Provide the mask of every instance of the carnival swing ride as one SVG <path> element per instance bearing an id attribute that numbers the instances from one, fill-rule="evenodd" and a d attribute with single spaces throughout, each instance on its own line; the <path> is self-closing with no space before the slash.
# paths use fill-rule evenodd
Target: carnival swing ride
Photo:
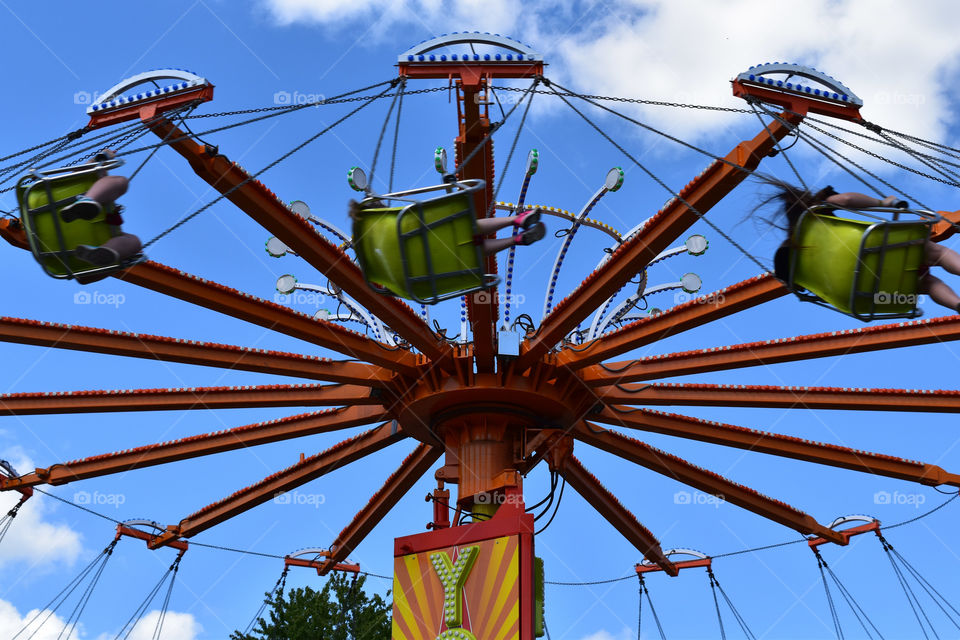
<path id="1" fill-rule="evenodd" d="M 870 139 L 910 153 L 945 183 L 958 184 L 953 150 L 880 128 L 860 117 L 861 100 L 840 82 L 809 67 L 777 63 L 754 66 L 732 80 L 733 90 L 761 120 L 759 133 L 718 157 L 608 107 L 604 97 L 577 94 L 544 77 L 543 57 L 516 40 L 494 34 L 457 33 L 424 41 L 398 57 L 398 78 L 322 102 L 351 105 L 352 111 L 258 172 L 250 174 L 206 141 L 186 129 L 193 109 L 213 98 L 213 84 L 195 73 L 169 68 L 122 80 L 88 108 L 89 124 L 81 130 L 6 158 L 0 176 L 9 181 L 26 172 L 15 187 L 21 211 L 0 223 L 0 234 L 13 246 L 30 251 L 49 276 L 82 281 L 108 276 L 291 336 L 349 358 L 343 360 L 9 317 L 0 318 L 0 339 L 9 342 L 297 377 L 311 384 L 6 394 L 0 397 L 3 415 L 303 406 L 331 408 L 52 465 L 20 474 L 6 465 L 0 489 L 20 493 L 21 500 L 0 525 L 4 533 L 21 505 L 42 485 L 58 485 L 257 445 L 365 426 L 370 428 L 164 527 L 149 521 L 122 522 L 112 543 L 86 571 L 96 579 L 117 540 L 130 536 L 180 551 L 170 571 L 174 574 L 190 538 L 275 497 L 406 439 L 417 445 L 329 546 L 286 557 L 288 566 L 357 571 L 347 558 L 418 480 L 432 470 L 436 481 L 430 530 L 395 540 L 393 638 L 531 638 L 544 634 L 542 564 L 534 555 L 534 516 L 523 500 L 523 478 L 543 460 L 550 468 L 552 490 L 569 483 L 643 555 L 637 575 L 704 566 L 717 593 L 709 556 L 687 550 L 664 550 L 660 543 L 580 461 L 574 450 L 588 444 L 806 535 L 824 571 L 819 545 L 846 545 L 853 535 L 873 530 L 888 549 L 876 519 L 841 518 L 826 526 L 804 512 L 622 433 L 622 429 L 668 435 L 935 486 L 960 487 L 960 476 L 934 465 L 656 410 L 662 405 L 944 412 L 960 412 L 958 391 L 658 382 L 666 378 L 948 341 L 960 338 L 960 315 L 616 360 L 639 348 L 791 293 L 864 320 L 914 318 L 916 305 L 876 295 L 882 290 L 916 293 L 919 245 L 952 236 L 957 214 L 924 209 L 845 212 L 831 220 L 810 211 L 801 246 L 841 241 L 844 255 L 794 255 L 788 285 L 767 272 L 689 302 L 642 314 L 637 304 L 666 289 L 700 290 L 701 279 L 691 272 L 677 282 L 649 285 L 648 268 L 658 262 L 708 250 L 703 234 L 677 241 L 697 221 L 744 250 L 705 214 L 791 137 L 828 149 L 812 135 L 839 120 L 867 127 Z M 106 166 L 89 158 L 108 145 L 118 150 L 149 131 L 161 142 L 134 151 L 171 147 L 211 187 L 272 234 L 266 249 L 271 256 L 296 255 L 328 284 L 307 284 L 288 274 L 277 282 L 278 291 L 310 290 L 330 295 L 340 307 L 312 316 L 141 257 L 95 269 L 72 256 L 74 246 L 104 242 L 104 220 L 62 222 L 57 211 L 83 193 Z M 373 102 L 389 99 L 387 118 L 399 122 L 404 97 L 450 88 L 410 89 L 420 80 L 442 80 L 454 90 L 458 128 L 452 164 L 441 147 L 433 160 L 443 180 L 435 187 L 375 195 L 362 168 L 351 169 L 348 184 L 376 205 L 357 218 L 352 234 L 312 214 L 304 202 L 285 203 L 257 177 Z M 604 195 L 620 188 L 625 172 L 616 167 L 579 213 L 525 202 L 540 157 L 531 150 L 516 203 L 498 201 L 492 137 L 515 111 L 522 111 L 517 139 L 535 93 L 554 96 L 610 142 L 624 159 L 672 196 L 659 211 L 631 229 L 617 230 L 588 216 Z M 475 249 L 476 219 L 529 209 L 569 224 L 550 273 L 540 323 L 510 307 L 518 252 L 511 248 L 502 262 Z M 675 191 L 585 114 L 588 105 L 708 155 L 709 165 L 683 188 Z M 565 297 L 558 290 L 559 272 L 577 231 L 585 227 L 607 235 L 611 244 L 591 273 Z M 462 310 L 456 338 L 429 317 L 430 306 L 448 298 Z M 520 94 L 499 122 L 492 119 L 495 91 Z M 318 104 L 298 104 L 256 110 L 255 121 Z M 502 79 L 530 81 L 527 89 L 493 85 Z M 377 251 L 388 245 L 394 261 L 377 262 Z M 210 207 L 213 201 L 166 230 L 159 238 Z M 829 263 L 829 279 L 809 265 Z M 346 321 L 364 326 L 365 335 L 342 326 Z"/>

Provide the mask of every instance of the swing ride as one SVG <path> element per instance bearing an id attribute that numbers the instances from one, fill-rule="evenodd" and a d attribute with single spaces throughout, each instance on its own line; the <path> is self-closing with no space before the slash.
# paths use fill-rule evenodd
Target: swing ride
<path id="1" fill-rule="evenodd" d="M 761 118 L 760 132 L 711 162 L 682 189 L 674 190 L 604 132 L 575 104 L 599 108 L 656 133 L 651 127 L 604 106 L 602 97 L 579 95 L 545 78 L 542 55 L 504 35 L 448 34 L 421 43 L 398 56 L 398 78 L 322 102 L 356 104 L 349 113 L 257 173 L 248 172 L 184 127 L 193 109 L 213 98 L 213 85 L 201 76 L 174 68 L 149 72 L 121 81 L 89 107 L 90 124 L 10 170 L 32 171 L 17 186 L 21 216 L 0 222 L 0 234 L 13 246 L 31 251 L 47 273 L 59 279 L 92 275 L 71 253 L 77 245 L 103 242 L 101 220 L 62 222 L 57 213 L 85 191 L 101 166 L 81 163 L 83 156 L 147 130 L 178 155 L 221 195 L 146 244 L 145 248 L 224 198 L 272 233 L 265 248 L 271 257 L 296 256 L 329 282 L 314 286 L 285 274 L 276 289 L 322 291 L 348 310 L 309 315 L 144 258 L 102 271 L 120 280 L 291 336 L 343 355 L 344 360 L 10 317 L 0 318 L 0 341 L 298 377 L 310 384 L 22 393 L 0 395 L 0 413 L 12 416 L 205 408 L 328 407 L 321 410 L 57 464 L 20 474 L 7 467 L 0 488 L 29 498 L 34 487 L 69 483 L 262 444 L 359 427 L 366 430 L 167 525 L 138 520 L 119 527 L 116 534 L 145 540 L 149 549 L 178 548 L 172 576 L 192 537 L 289 491 L 406 439 L 418 444 L 328 547 L 288 556 L 279 588 L 290 566 L 357 571 L 347 558 L 421 477 L 434 470 L 433 518 L 428 531 L 395 539 L 393 638 L 533 638 L 544 634 L 544 576 L 535 548 L 534 516 L 524 504 L 523 477 L 544 461 L 553 475 L 550 503 L 561 478 L 581 495 L 644 557 L 635 569 L 649 603 L 645 574 L 706 567 L 716 603 L 719 591 L 743 629 L 746 624 L 716 580 L 710 556 L 684 549 L 667 550 L 578 459 L 574 450 L 588 444 L 792 529 L 808 539 L 828 584 L 820 544 L 847 545 L 851 536 L 872 530 L 884 542 L 878 522 L 838 530 L 856 519 L 823 525 L 809 514 L 622 433 L 621 429 L 662 434 L 934 486 L 960 487 L 960 476 L 931 464 L 651 409 L 657 406 L 826 408 L 847 411 L 959 412 L 958 391 L 660 382 L 673 377 L 960 339 L 960 317 L 952 316 L 616 360 L 641 347 L 790 294 L 866 320 L 916 317 L 916 300 L 883 299 L 882 291 L 916 294 L 920 245 L 952 235 L 957 213 L 882 209 L 839 217 L 807 212 L 786 284 L 768 272 L 661 311 L 639 314 L 637 304 L 664 290 L 700 291 L 702 279 L 690 272 L 678 282 L 650 285 L 656 263 L 705 253 L 708 239 L 698 233 L 671 247 L 698 221 L 743 250 L 705 215 L 782 145 L 816 115 L 876 128 L 859 115 L 863 102 L 843 84 L 811 68 L 777 63 L 755 66 L 733 80 L 733 91 Z M 459 127 L 450 169 L 442 147 L 433 160 L 444 181 L 437 186 L 376 195 L 362 170 L 348 177 L 367 205 L 348 236 L 298 201 L 288 206 L 258 176 L 376 100 L 392 99 L 386 122 L 407 96 L 439 89 L 408 90 L 408 83 L 433 79 L 452 83 Z M 521 129 L 534 94 L 551 95 L 567 105 L 672 197 L 662 208 L 632 229 L 621 231 L 588 216 L 598 202 L 623 184 L 624 170 L 612 168 L 593 197 L 575 214 L 552 205 L 526 205 L 527 191 L 541 159 L 530 152 L 517 202 L 500 201 L 491 138 L 522 105 Z M 476 221 L 500 211 L 515 215 L 530 208 L 570 224 L 553 264 L 539 324 L 511 307 L 516 260 L 524 256 L 510 248 L 501 277 L 496 256 L 479 251 Z M 558 290 L 559 275 L 576 233 L 587 227 L 613 241 L 593 271 L 570 293 Z M 462 322 L 456 338 L 429 324 L 429 305 L 459 298 Z M 91 131 L 118 126 L 75 153 L 81 160 L 53 171 L 45 169 Z M 490 94 L 513 90 L 521 96 L 499 123 L 491 119 Z M 495 79 L 528 80 L 529 88 L 495 87 Z M 373 337 L 343 327 L 344 322 L 360 323 Z M 317 104 L 275 107 L 277 115 Z"/>

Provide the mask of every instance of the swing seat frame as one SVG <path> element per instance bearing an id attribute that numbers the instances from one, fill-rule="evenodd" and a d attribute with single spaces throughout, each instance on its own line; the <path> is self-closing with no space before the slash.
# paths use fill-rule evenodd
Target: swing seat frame
<path id="1" fill-rule="evenodd" d="M 802 300 L 828 307 L 862 321 L 919 317 L 923 311 L 917 308 L 921 272 L 924 266 L 924 246 L 931 234 L 932 227 L 941 217 L 931 211 L 884 208 L 848 209 L 831 205 L 818 205 L 804 212 L 795 226 L 791 239 L 788 287 Z M 827 214 L 836 211 L 844 215 Z"/>
<path id="2" fill-rule="evenodd" d="M 92 220 L 77 219 L 68 223 L 61 220 L 60 213 L 65 207 L 75 202 L 106 172 L 124 164 L 123 159 L 114 158 L 79 165 L 47 170 L 32 169 L 18 181 L 15 191 L 20 211 L 20 217 L 30 249 L 34 257 L 48 275 L 58 279 L 86 279 L 110 274 L 145 260 L 142 254 L 105 266 L 92 265 L 77 258 L 74 251 L 78 245 L 100 246 L 113 236 L 105 217 L 115 210 L 115 205 L 108 206 Z"/>
<path id="3" fill-rule="evenodd" d="M 362 208 L 353 221 L 353 246 L 366 281 L 376 291 L 426 304 L 432 304 L 496 286 L 500 277 L 485 273 L 484 255 L 476 221 L 475 196 L 486 186 L 483 180 L 471 179 L 381 195 L 368 195 L 361 203 L 361 207 L 381 201 L 397 201 L 407 203 L 402 206 Z M 441 195 L 425 199 L 414 199 L 409 197 L 443 190 Z"/>

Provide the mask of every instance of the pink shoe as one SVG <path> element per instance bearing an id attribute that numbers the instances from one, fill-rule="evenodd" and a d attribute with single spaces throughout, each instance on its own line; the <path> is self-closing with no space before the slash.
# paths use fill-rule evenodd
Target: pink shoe
<path id="1" fill-rule="evenodd" d="M 528 229 L 540 222 L 541 214 L 539 210 L 531 209 L 523 212 L 517 215 L 513 223 L 514 227 L 521 227 L 525 229 Z"/>
<path id="2" fill-rule="evenodd" d="M 518 245 L 530 245 L 540 240 L 545 236 L 546 228 L 542 222 L 537 222 L 524 229 L 525 230 L 520 233 L 514 235 L 514 242 Z"/>

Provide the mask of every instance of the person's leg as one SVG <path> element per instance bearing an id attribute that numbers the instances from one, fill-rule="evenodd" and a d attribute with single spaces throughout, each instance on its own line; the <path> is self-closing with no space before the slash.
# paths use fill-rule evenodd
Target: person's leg
<path id="1" fill-rule="evenodd" d="M 919 288 L 922 293 L 926 293 L 939 305 L 960 313 L 960 297 L 945 283 L 937 277 L 927 274 L 920 282 Z"/>
<path id="2" fill-rule="evenodd" d="M 505 217 L 483 218 L 477 220 L 477 227 L 480 235 L 487 235 L 492 234 L 503 228 L 513 225 L 516 216 Z"/>
<path id="3" fill-rule="evenodd" d="M 140 239 L 135 235 L 127 233 L 122 233 L 113 237 L 101 246 L 112 250 L 116 252 L 120 260 L 129 258 L 138 253 L 142 247 Z"/>
<path id="4" fill-rule="evenodd" d="M 517 244 L 517 243 L 513 237 L 506 238 L 484 239 L 483 242 L 483 250 L 485 254 L 489 254 L 496 253 Z"/>
<path id="5" fill-rule="evenodd" d="M 953 250 L 933 242 L 927 241 L 925 248 L 925 257 L 928 264 L 932 266 L 940 266 L 950 273 L 956 275 L 960 275 L 960 254 Z"/>
<path id="6" fill-rule="evenodd" d="M 86 193 L 87 197 L 103 205 L 110 205 L 127 191 L 129 182 L 127 178 L 123 176 L 106 176 L 97 180 Z"/>
<path id="7" fill-rule="evenodd" d="M 539 222 L 529 228 L 508 238 L 483 239 L 483 246 L 484 252 L 488 254 L 498 252 L 515 245 L 529 245 L 540 240 L 544 237 L 546 229 L 543 223 Z"/>

